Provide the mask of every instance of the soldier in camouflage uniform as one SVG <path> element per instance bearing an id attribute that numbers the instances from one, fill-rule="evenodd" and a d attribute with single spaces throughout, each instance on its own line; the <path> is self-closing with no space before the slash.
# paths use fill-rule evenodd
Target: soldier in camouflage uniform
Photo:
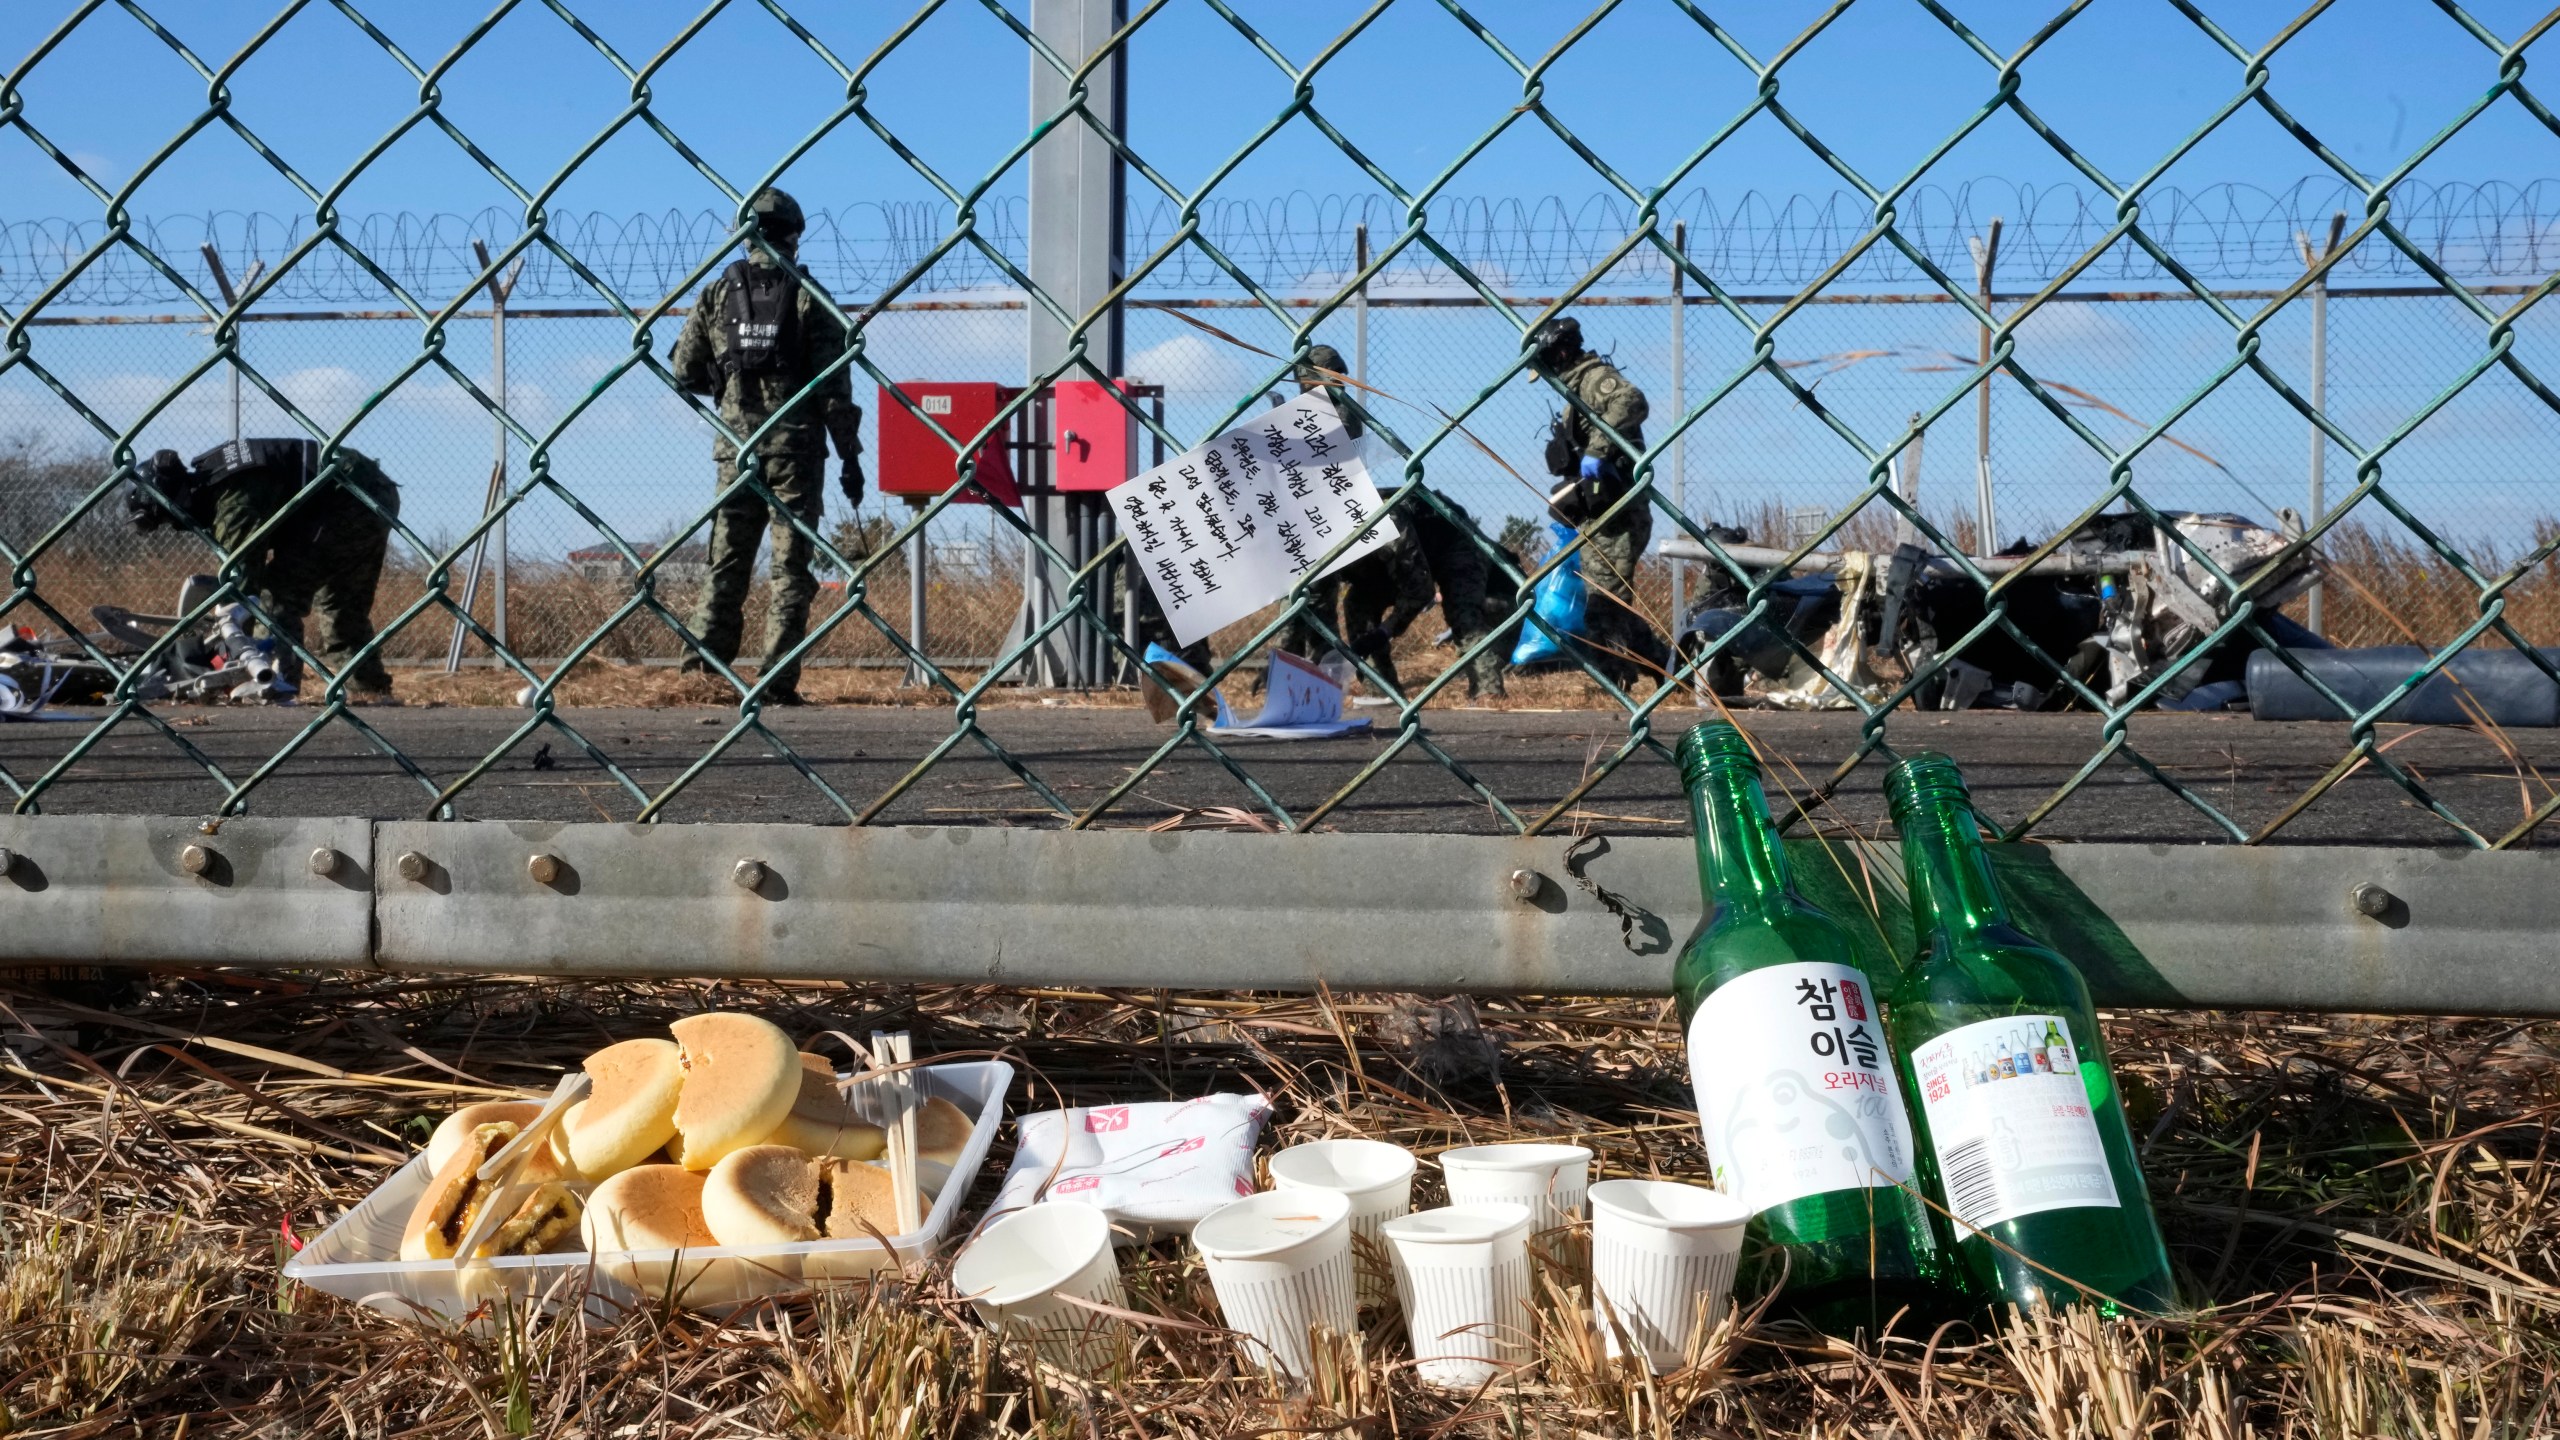
<path id="1" fill-rule="evenodd" d="M 747 436 L 845 352 L 848 336 L 821 289 L 792 263 L 805 219 L 789 195 L 768 187 L 750 201 L 761 228 L 747 253 L 706 286 L 670 354 L 670 369 L 684 389 L 714 400 L 727 432 L 714 438 L 719 484 L 725 490 L 741 473 L 733 435 Z M 691 623 L 705 650 L 725 664 L 735 659 L 742 641 L 743 609 L 762 532 L 770 525 L 773 541 L 772 576 L 761 677 L 768 702 L 800 704 L 797 665 L 777 670 L 776 661 L 804 638 L 817 585 L 812 566 L 815 544 L 748 486 L 724 499 L 712 520 L 705 590 Z M 863 492 L 859 408 L 853 401 L 848 371 L 837 370 L 756 445 L 764 484 L 790 513 L 815 531 L 822 518 L 825 458 L 830 439 L 842 463 L 841 486 L 848 501 L 858 504 Z M 698 655 L 685 663 L 689 671 L 709 669 Z"/>
<path id="2" fill-rule="evenodd" d="M 387 698 L 393 683 L 378 654 L 367 654 L 348 671 L 348 659 L 375 637 L 371 614 L 399 499 L 398 488 L 372 459 L 343 446 L 335 453 L 339 469 L 329 485 L 288 510 L 293 499 L 322 468 L 322 446 L 313 440 L 285 438 L 232 441 L 183 464 L 174 451 L 158 450 L 144 466 L 152 482 L 242 566 L 242 588 L 264 610 L 275 638 L 309 649 L 345 674 L 352 693 Z M 169 523 L 172 518 L 165 507 L 137 489 L 127 501 L 137 527 L 147 531 Z M 287 680 L 301 684 L 301 660 L 281 644 L 277 660 Z M 281 513 L 284 517 L 253 546 L 251 536 Z M 317 614 L 317 632 L 306 639 L 306 619 Z"/>
<path id="3" fill-rule="evenodd" d="M 1417 583 L 1434 588 L 1454 645 L 1461 653 L 1487 633 L 1489 563 L 1467 531 L 1473 523 L 1462 505 L 1435 491 L 1452 513 L 1445 519 L 1420 496 L 1420 488 L 1393 512 L 1403 536 L 1393 548 L 1407 573 L 1381 577 L 1362 591 L 1361 615 L 1381 619 L 1404 613 L 1408 587 Z M 1346 432 L 1356 440 L 1365 434 L 1361 408 L 1339 381 L 1349 372 L 1339 351 L 1330 345 L 1313 345 L 1295 371 L 1301 392 L 1323 386 L 1344 421 Z M 1472 663 L 1466 676 L 1468 698 L 1503 695 L 1503 654 L 1490 645 Z M 1373 466 L 1371 479 L 1383 491 L 1393 491 L 1401 480 Z M 1418 560 L 1424 573 L 1418 582 L 1408 573 L 1412 562 Z M 1399 635 L 1413 618 L 1408 614 L 1392 631 Z M 1382 551 L 1359 563 L 1366 564 L 1390 553 Z M 1365 632 L 1365 628 L 1345 632 L 1347 638 Z"/>
<path id="4" fill-rule="evenodd" d="M 1585 351 L 1579 321 L 1562 315 L 1540 325 L 1528 335 L 1533 369 L 1575 399 L 1560 412 L 1547 445 L 1546 468 L 1560 481 L 1551 494 L 1551 512 L 1558 521 L 1585 531 L 1581 566 L 1588 584 L 1597 591 L 1588 607 L 1588 627 L 1596 668 L 1623 687 L 1645 673 L 1661 678 L 1669 652 L 1648 620 L 1634 608 L 1634 577 L 1653 532 L 1650 500 L 1639 498 L 1603 524 L 1592 523 L 1633 485 L 1634 452 L 1643 448 L 1642 423 L 1649 413 L 1646 398 L 1609 360 Z M 1625 450 L 1593 421 L 1595 417 L 1633 448 Z"/>

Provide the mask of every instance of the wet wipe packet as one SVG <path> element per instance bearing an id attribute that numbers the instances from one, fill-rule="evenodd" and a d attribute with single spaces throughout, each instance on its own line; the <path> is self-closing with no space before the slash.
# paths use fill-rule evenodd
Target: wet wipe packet
<path id="1" fill-rule="evenodd" d="M 1254 1155 L 1271 1102 L 1257 1095 L 1218 1094 L 1187 1101 L 1082 1107 L 1022 1115 L 1017 1121 L 1017 1149 L 990 1216 L 1048 1199 L 1080 1201 L 1101 1207 L 1126 1234 L 1114 1237 L 1121 1243 L 1141 1242 L 1163 1234 L 1187 1234 L 1195 1223 L 1219 1206 L 1256 1192 Z"/>

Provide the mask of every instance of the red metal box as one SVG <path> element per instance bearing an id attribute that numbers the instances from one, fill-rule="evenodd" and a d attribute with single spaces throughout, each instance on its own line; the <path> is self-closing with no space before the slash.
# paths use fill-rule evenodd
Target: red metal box
<path id="1" fill-rule="evenodd" d="M 1139 428 L 1125 401 L 1094 379 L 1061 380 L 1054 385 L 1052 410 L 1056 441 L 1055 487 L 1062 492 L 1104 491 L 1119 485 L 1138 472 L 1133 462 L 1137 452 Z M 1112 384 L 1124 393 L 1129 382 L 1122 380 Z"/>
<path id="2" fill-rule="evenodd" d="M 884 495 L 937 496 L 955 486 L 958 466 L 952 444 L 916 415 L 886 386 L 880 388 L 876 413 L 878 454 L 870 468 L 876 487 Z M 944 382 L 914 380 L 898 382 L 898 390 L 955 440 L 964 441 L 982 431 L 1020 389 L 992 382 Z M 980 447 L 976 478 L 1006 505 L 1019 505 L 1019 495 L 1002 432 Z M 974 490 L 964 495 L 960 503 L 983 503 Z"/>

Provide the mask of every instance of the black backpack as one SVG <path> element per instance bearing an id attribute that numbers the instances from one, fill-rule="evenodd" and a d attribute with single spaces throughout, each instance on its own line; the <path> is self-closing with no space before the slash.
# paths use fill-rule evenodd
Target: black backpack
<path id="1" fill-rule="evenodd" d="M 788 371 L 798 357 L 797 314 L 798 276 L 781 266 L 757 266 L 743 259 L 732 263 L 723 274 L 727 284 L 721 320 L 728 342 L 723 361 L 729 375 L 763 375 Z"/>

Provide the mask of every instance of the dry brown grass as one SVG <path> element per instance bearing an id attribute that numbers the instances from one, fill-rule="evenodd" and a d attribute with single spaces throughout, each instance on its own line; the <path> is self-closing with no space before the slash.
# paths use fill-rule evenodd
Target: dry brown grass
<path id="1" fill-rule="evenodd" d="M 1660 1002 L 1547 999 L 1479 1003 L 1482 1041 L 1410 998 L 1204 996 L 806 984 L 689 986 L 519 979 L 267 979 L 165 975 L 116 1018 L 22 991 L 8 997 L 0 1172 L 0 1392 L 12 1436 L 1188 1436 L 1635 1436 L 2488 1437 L 2552 1433 L 2560 1358 L 2560 1160 L 2548 1154 L 2560 1026 L 2490 1021 L 2117 1014 L 2108 1029 L 2192 1315 L 2148 1322 L 2065 1316 L 1981 1327 L 1907 1324 L 1866 1345 L 1769 1325 L 1729 1327 L 1687 1373 L 1652 1377 L 1602 1361 L 1567 1274 L 1551 1274 L 1536 1366 L 1472 1399 L 1419 1389 L 1394 1315 L 1374 1314 L 1312 1395 L 1281 1395 L 1212 1334 L 1157 1325 L 1134 1334 L 1120 1374 L 1095 1386 L 1037 1369 L 969 1320 L 938 1267 L 878 1287 L 781 1302 L 726 1321 L 653 1311 L 605 1328 L 516 1314 L 478 1334 L 387 1318 L 277 1283 L 286 1233 L 308 1237 L 364 1193 L 446 1107 L 502 1089 L 541 1088 L 588 1049 L 706 1004 L 760 1009 L 798 1034 L 902 1024 L 925 1052 L 1005 1050 L 1025 1068 L 1010 1108 L 1257 1086 L 1279 1099 L 1270 1143 L 1354 1132 L 1427 1149 L 1506 1136 L 1576 1135 L 1599 1150 L 1604 1174 L 1695 1176 L 1702 1166 L 1675 1029 Z M 1170 1243 L 1131 1260 L 1132 1306 L 1174 1321 L 1215 1325 L 1217 1310 L 1196 1261 Z"/>
<path id="2" fill-rule="evenodd" d="M 2479 587 L 2401 532 L 2354 524 L 2339 527 L 2324 544 L 2334 577 L 2325 589 L 2326 629 L 2341 646 L 2447 644 L 2479 615 Z M 616 623 L 561 689 L 562 703 L 576 705 L 733 704 L 736 692 L 713 682 L 677 680 L 666 668 L 689 652 L 662 619 L 642 611 Z M 950 701 L 939 687 L 906 685 L 897 649 L 870 618 L 851 616 L 816 647 L 801 690 L 817 703 L 937 706 Z M 619 591 L 591 584 L 564 567 L 518 565 L 510 583 L 510 640 L 519 655 L 563 656 L 609 620 L 625 598 Z M 983 658 L 1001 652 L 1021 597 L 1011 569 L 1000 565 L 982 574 L 937 571 L 928 600 L 930 649 L 940 656 Z M 394 634 L 385 652 L 400 673 L 402 698 L 427 703 L 504 706 L 524 682 L 512 673 L 477 664 L 449 677 L 440 670 L 453 627 L 449 618 L 429 612 Z M 116 603 L 147 612 L 169 607 L 193 561 L 177 555 L 113 566 L 59 565 L 38 576 L 47 601 L 84 624 L 93 603 Z M 2506 590 L 2506 618 L 2533 645 L 2560 646 L 2560 577 L 2546 561 Z M 1511 696 L 1488 709 L 1606 709 L 1615 701 L 1581 675 L 1510 676 Z M 1425 613 L 1394 647 L 1400 674 L 1411 691 L 1453 663 L 1456 652 L 1435 643 L 1445 624 L 1436 609 Z M 904 566 L 895 556 L 871 577 L 871 608 L 898 634 L 909 630 Z M 1666 636 L 1671 622 L 1670 567 L 1656 560 L 1638 575 L 1636 607 Z M 1872 505 L 1845 526 L 1837 542 L 1882 553 L 1895 543 L 1890 518 Z M 423 572 L 395 567 L 385 577 L 375 619 L 386 626 L 422 592 Z M 2545 522 L 2528 543 L 2469 551 L 2473 565 L 2494 580 L 2549 536 L 2556 522 Z M 1741 520 L 1759 543 L 1786 540 L 1785 512 L 1766 506 Z M 761 586 L 748 597 L 745 624 L 749 658 L 760 648 L 766 601 Z M 1262 622 L 1231 626 L 1210 642 L 1222 657 L 1249 640 Z M 822 624 L 847 603 L 841 588 L 821 591 L 812 625 Z M 690 617 L 693 591 L 668 584 L 661 596 L 679 620 Z M 989 704 L 1039 703 L 1040 693 L 1002 685 L 988 695 Z M 1079 703 L 1138 704 L 1134 690 L 1080 696 Z M 1960 545 L 1972 544 L 1971 522 L 1951 515 L 1945 525 Z M 45 618 L 23 607 L 8 618 L 50 632 Z M 979 678 L 980 668 L 957 664 L 948 672 L 963 685 Z M 1464 703 L 1462 680 L 1441 693 L 1439 704 Z M 474 613 L 490 622 L 491 599 L 484 591 Z M 2476 643 L 2503 647 L 2505 640 L 2493 631 Z M 2297 599 L 2287 612 L 2301 620 L 2305 604 Z"/>

